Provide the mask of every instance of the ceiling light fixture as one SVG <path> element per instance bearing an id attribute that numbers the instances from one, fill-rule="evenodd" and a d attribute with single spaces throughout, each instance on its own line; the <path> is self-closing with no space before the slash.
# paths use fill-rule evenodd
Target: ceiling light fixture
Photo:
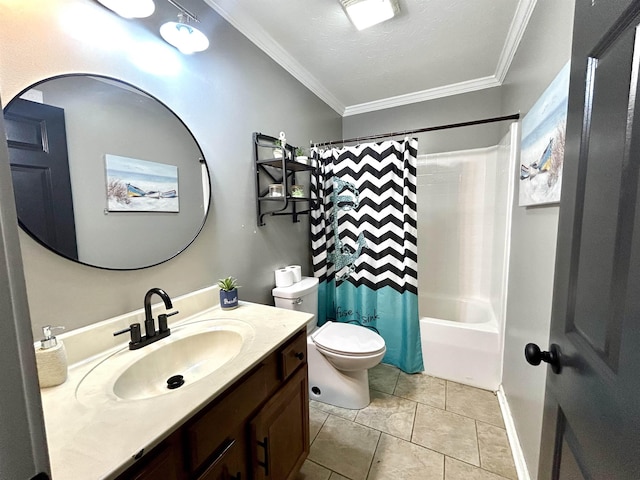
<path id="1" fill-rule="evenodd" d="M 177 22 L 166 22 L 160 28 L 160 34 L 165 41 L 175 47 L 181 52 L 185 54 L 190 54 L 208 49 L 209 41 L 205 34 L 190 24 L 191 21 L 199 22 L 197 17 L 172 0 L 166 0 L 180 10 Z"/>
<path id="2" fill-rule="evenodd" d="M 101 4 L 114 12 L 120 16 L 128 19 L 135 18 L 145 18 L 151 16 L 155 10 L 155 4 L 153 0 L 96 0 Z"/>
<path id="3" fill-rule="evenodd" d="M 359 31 L 393 18 L 400 10 L 397 0 L 340 0 L 341 4 L 350 20 Z"/>

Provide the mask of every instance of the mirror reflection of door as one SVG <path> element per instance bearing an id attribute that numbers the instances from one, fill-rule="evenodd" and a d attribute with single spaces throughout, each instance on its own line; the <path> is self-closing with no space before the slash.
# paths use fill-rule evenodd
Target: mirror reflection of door
<path id="1" fill-rule="evenodd" d="M 565 157 L 559 223 L 550 344 L 558 344 L 561 354 L 559 371 L 548 368 L 539 475 L 539 479 L 570 480 L 577 479 L 640 480 L 640 106 L 638 94 L 640 86 L 640 2 L 628 0 L 610 1 L 576 0 Z"/>
<path id="2" fill-rule="evenodd" d="M 21 225 L 31 236 L 64 256 L 73 260 L 78 259 L 72 194 L 69 171 L 64 113 L 63 109 L 26 100 L 16 99 L 13 104 L 11 113 L 5 116 L 5 123 L 17 211 Z"/>

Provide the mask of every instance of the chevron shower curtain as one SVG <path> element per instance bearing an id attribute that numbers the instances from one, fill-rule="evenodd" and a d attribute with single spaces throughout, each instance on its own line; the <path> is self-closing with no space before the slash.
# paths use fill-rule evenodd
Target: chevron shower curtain
<path id="1" fill-rule="evenodd" d="M 416 173 L 417 139 L 406 139 L 402 142 L 390 141 L 363 144 L 340 149 L 314 150 L 313 154 L 318 164 L 318 173 L 312 180 L 312 195 L 319 207 L 311 211 L 312 248 L 314 273 L 320 280 L 318 324 L 323 325 L 327 320 L 359 324 L 377 331 L 385 340 L 387 350 L 383 362 L 397 366 L 407 373 L 423 371 L 419 325 L 417 290 L 417 228 Z"/>

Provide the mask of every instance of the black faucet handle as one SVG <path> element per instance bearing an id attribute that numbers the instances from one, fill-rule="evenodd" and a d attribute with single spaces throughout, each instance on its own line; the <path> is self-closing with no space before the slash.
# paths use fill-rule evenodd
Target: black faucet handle
<path id="1" fill-rule="evenodd" d="M 139 343 L 141 340 L 141 332 L 139 323 L 134 323 L 127 328 L 113 333 L 114 336 L 120 335 L 131 331 L 131 338 L 130 343 Z"/>
<path id="2" fill-rule="evenodd" d="M 161 333 L 168 332 L 169 330 L 167 321 L 167 317 L 178 314 L 180 312 L 178 311 L 168 313 L 164 314 L 160 314 L 158 317 L 158 322 L 159 332 Z"/>

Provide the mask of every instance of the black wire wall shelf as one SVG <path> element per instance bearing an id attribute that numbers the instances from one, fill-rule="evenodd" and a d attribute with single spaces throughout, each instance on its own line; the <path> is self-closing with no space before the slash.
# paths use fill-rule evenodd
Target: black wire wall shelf
<path id="1" fill-rule="evenodd" d="M 254 132 L 253 136 L 256 171 L 256 198 L 257 226 L 265 226 L 265 216 L 291 216 L 293 224 L 299 222 L 301 215 L 309 214 L 314 207 L 315 202 L 311 199 L 309 181 L 304 196 L 292 196 L 292 185 L 299 185 L 299 175 L 306 173 L 312 174 L 316 171 L 314 166 L 296 161 L 295 157 L 296 147 L 288 144 L 282 147 L 277 143 L 278 138 L 257 132 Z M 280 193 L 276 196 L 270 191 L 270 187 L 281 185 Z M 273 155 L 276 150 L 281 150 L 281 155 L 278 159 Z"/>

